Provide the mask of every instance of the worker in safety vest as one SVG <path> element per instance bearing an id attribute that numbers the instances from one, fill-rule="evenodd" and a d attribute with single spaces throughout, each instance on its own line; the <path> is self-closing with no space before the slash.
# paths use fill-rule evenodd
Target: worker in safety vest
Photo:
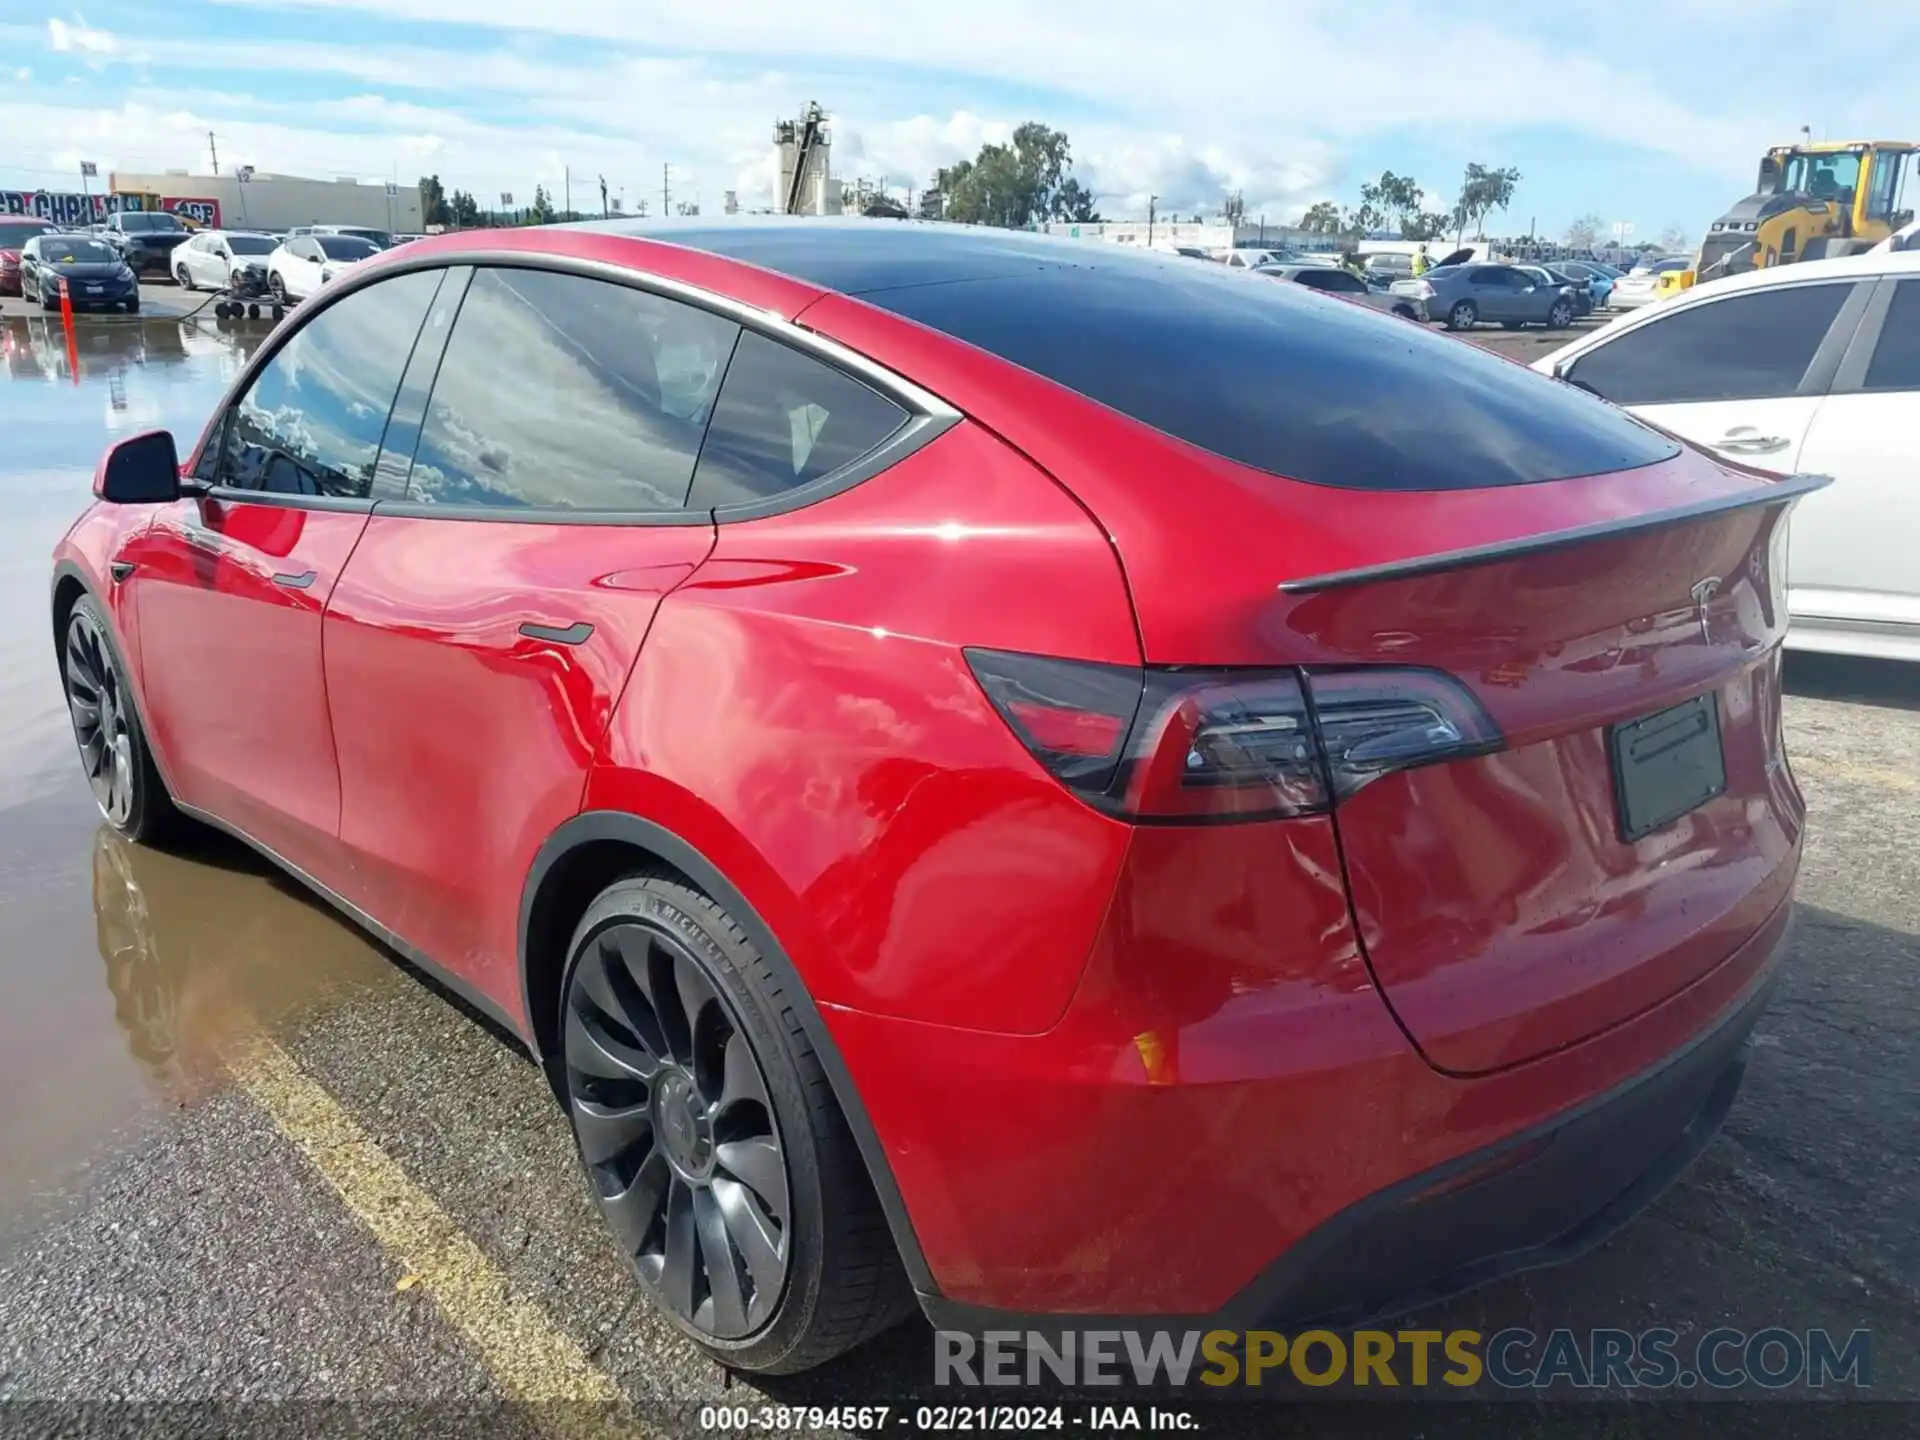
<path id="1" fill-rule="evenodd" d="M 1422 245 L 1416 252 L 1411 261 L 1411 273 L 1416 277 L 1422 276 L 1429 269 L 1430 261 L 1426 247 Z"/>

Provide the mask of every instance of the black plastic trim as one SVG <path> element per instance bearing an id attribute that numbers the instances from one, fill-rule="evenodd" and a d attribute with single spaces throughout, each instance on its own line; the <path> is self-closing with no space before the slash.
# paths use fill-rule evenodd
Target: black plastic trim
<path id="1" fill-rule="evenodd" d="M 642 511 L 592 511 L 436 504 L 422 501 L 380 500 L 373 509 L 376 515 L 383 517 L 519 524 L 620 526 L 711 526 L 714 522 L 713 512 L 706 510 Z"/>
<path id="2" fill-rule="evenodd" d="M 1799 474 L 1774 482 L 1757 483 L 1752 489 L 1665 509 L 1512 539 L 1282 582 L 1277 588 L 1285 594 L 1310 594 L 1373 582 L 1405 579 L 1507 560 L 1526 555 L 1546 553 L 1602 539 L 1664 529 L 1712 516 L 1789 503 L 1833 484 L 1831 476 Z"/>
<path id="3" fill-rule="evenodd" d="M 434 982 L 483 1015 L 532 1054 L 534 1049 L 524 1030 L 502 1007 L 472 985 L 372 918 L 366 912 L 238 826 L 206 810 L 175 800 L 175 807 L 183 813 L 242 842 L 318 896 Z"/>
<path id="4" fill-rule="evenodd" d="M 1867 393 L 1865 380 L 1899 285 L 1903 279 L 1920 278 L 1897 274 L 1879 277 L 1878 284 L 1870 287 L 1872 295 L 1842 357 L 1838 358 L 1825 393 L 1833 395 Z"/>
<path id="5" fill-rule="evenodd" d="M 1185 1329 L 1242 1329 L 1260 1326 L 1357 1328 L 1445 1300 L 1500 1278 L 1570 1261 L 1602 1244 L 1648 1207 L 1680 1176 L 1713 1138 L 1732 1103 L 1745 1062 L 1745 1043 L 1772 995 L 1791 926 L 1776 944 L 1764 971 L 1709 1026 L 1653 1066 L 1539 1124 L 1378 1191 L 1335 1214 L 1294 1244 L 1212 1315 L 1110 1315 L 1009 1312 L 952 1301 L 922 1290 L 918 1298 L 934 1327 L 978 1333 L 988 1330 L 1051 1333 L 1094 1328 Z M 1644 1173 L 1568 1233 L 1545 1245 L 1496 1255 L 1373 1305 L 1337 1314 L 1295 1310 L 1289 1303 L 1328 1255 L 1377 1222 L 1458 1180 L 1471 1191 L 1475 1172 L 1497 1168 L 1500 1162 L 1633 1100 L 1661 1082 L 1680 1083 L 1697 1072 L 1716 1076 L 1702 1110 Z"/>
<path id="6" fill-rule="evenodd" d="M 568 645 L 584 644 L 594 634 L 594 626 L 582 620 L 564 627 L 551 626 L 532 622 L 522 622 L 518 628 L 520 635 L 533 639 Z"/>
<path id="7" fill-rule="evenodd" d="M 649 851 L 675 867 L 724 908 L 777 973 L 819 1059 L 864 1160 L 906 1272 L 916 1291 L 926 1296 L 937 1292 L 886 1154 L 854 1082 L 811 995 L 783 947 L 738 890 L 715 865 L 690 844 L 658 824 L 624 812 L 588 810 L 560 827 L 540 849 L 529 871 L 521 901 L 518 945 L 523 1007 L 536 1056 L 544 1062 L 550 1057 L 541 1054 L 529 982 L 528 947 L 534 902 L 548 873 L 572 850 L 599 841 L 620 840 Z"/>
<path id="8" fill-rule="evenodd" d="M 135 562 L 121 561 L 116 560 L 109 563 L 110 576 L 113 582 L 117 583 L 122 582 L 129 578 L 135 573 L 137 566 Z"/>
<path id="9" fill-rule="evenodd" d="M 370 513 L 375 505 L 371 498 L 355 497 L 316 496 L 249 490 L 214 484 L 208 486 L 199 497 L 227 504 L 256 504 L 282 508 L 340 513 Z"/>
<path id="10" fill-rule="evenodd" d="M 929 444 L 958 422 L 958 415 L 930 415 L 910 412 L 908 420 L 866 455 L 803 486 L 791 488 L 759 500 L 714 508 L 710 513 L 716 525 L 771 516 L 802 508 L 857 486 L 888 469 Z"/>

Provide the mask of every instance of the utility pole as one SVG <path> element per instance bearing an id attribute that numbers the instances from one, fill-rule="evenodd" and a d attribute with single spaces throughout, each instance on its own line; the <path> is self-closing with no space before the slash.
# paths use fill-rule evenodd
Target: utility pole
<path id="1" fill-rule="evenodd" d="M 662 217 L 671 216 L 670 189 L 670 164 L 663 163 L 662 204 Z"/>
<path id="2" fill-rule="evenodd" d="M 1157 195 L 1149 195 L 1149 226 L 1147 242 L 1150 247 L 1153 242 L 1153 234 L 1156 215 Z"/>
<path id="3" fill-rule="evenodd" d="M 208 134 L 209 146 L 212 169 L 212 173 L 217 176 L 219 172 L 218 158 L 214 132 L 210 130 Z"/>
<path id="4" fill-rule="evenodd" d="M 603 211 L 603 219 L 610 218 L 610 210 L 608 202 L 608 187 L 603 174 L 598 179 Z"/>
<path id="5" fill-rule="evenodd" d="M 564 195 L 563 206 L 566 219 L 572 220 L 571 204 L 570 173 L 570 165 L 563 167 L 564 183 Z"/>

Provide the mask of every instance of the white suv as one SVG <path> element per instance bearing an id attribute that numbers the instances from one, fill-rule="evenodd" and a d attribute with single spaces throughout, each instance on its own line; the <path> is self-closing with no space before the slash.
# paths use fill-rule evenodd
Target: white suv
<path id="1" fill-rule="evenodd" d="M 1618 319 L 1535 362 L 1533 367 L 1593 392 L 1712 452 L 1772 471 L 1830 474 L 1836 483 L 1798 504 L 1791 521 L 1789 559 L 1790 648 L 1920 661 L 1920 251 L 1866 254 L 1765 269 L 1701 284 L 1670 300 Z"/>

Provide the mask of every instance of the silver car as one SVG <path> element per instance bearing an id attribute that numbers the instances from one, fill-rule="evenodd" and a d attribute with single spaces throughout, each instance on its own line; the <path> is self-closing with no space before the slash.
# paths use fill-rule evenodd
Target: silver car
<path id="1" fill-rule="evenodd" d="M 1633 309 L 1652 303 L 1660 298 L 1658 290 L 1659 277 L 1664 273 L 1689 269 L 1694 263 L 1690 257 L 1672 256 L 1655 259 L 1644 259 L 1616 283 L 1609 298 L 1610 305 L 1617 309 Z"/>
<path id="2" fill-rule="evenodd" d="M 1437 267 L 1417 279 L 1393 282 L 1388 294 L 1417 303 L 1421 319 L 1442 321 L 1449 330 L 1467 330 L 1482 322 L 1497 322 L 1514 328 L 1537 323 L 1553 330 L 1570 327 L 1577 309 L 1570 287 L 1543 284 L 1522 269 L 1508 265 L 1467 263 Z"/>
<path id="3" fill-rule="evenodd" d="M 1405 297 L 1376 291 L 1363 279 L 1343 267 L 1321 264 L 1285 263 L 1258 266 L 1253 273 L 1290 281 L 1410 320 L 1422 319 L 1415 303 Z"/>

